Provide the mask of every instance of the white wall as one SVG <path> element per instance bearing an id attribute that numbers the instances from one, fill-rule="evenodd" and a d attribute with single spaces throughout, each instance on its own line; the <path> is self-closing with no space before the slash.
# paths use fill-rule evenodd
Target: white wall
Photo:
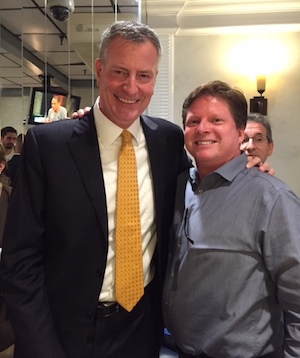
<path id="1" fill-rule="evenodd" d="M 28 96 L 22 97 L 0 97 L 0 124 L 1 128 L 7 126 L 11 126 L 16 129 L 18 133 L 24 133 L 25 128 L 23 124 L 23 120 L 25 119 L 29 112 L 29 108 L 30 100 Z"/>
<path id="2" fill-rule="evenodd" d="M 90 88 L 76 88 L 76 95 L 81 97 L 81 100 L 80 107 L 83 108 L 87 106 L 91 106 L 95 103 L 94 102 L 98 95 L 98 88 L 96 87 L 92 90 L 91 86 Z M 73 94 L 75 95 L 75 92 L 73 91 L 74 92 Z"/>

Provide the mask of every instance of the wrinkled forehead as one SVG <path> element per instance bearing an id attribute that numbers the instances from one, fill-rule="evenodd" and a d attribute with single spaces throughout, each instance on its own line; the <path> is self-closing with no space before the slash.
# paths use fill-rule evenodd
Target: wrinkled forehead
<path id="1" fill-rule="evenodd" d="M 251 121 L 247 121 L 246 127 L 245 130 L 245 134 L 247 134 L 249 136 L 256 135 L 254 134 L 259 134 L 266 135 L 266 130 L 264 126 L 260 123 L 258 123 Z"/>

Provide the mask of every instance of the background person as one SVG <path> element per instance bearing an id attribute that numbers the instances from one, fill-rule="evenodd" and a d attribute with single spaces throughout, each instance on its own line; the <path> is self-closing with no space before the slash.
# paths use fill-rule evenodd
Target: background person
<path id="1" fill-rule="evenodd" d="M 275 358 L 300 357 L 300 200 L 285 184 L 275 177 L 262 173 L 256 167 L 245 171 L 246 155 L 240 153 L 240 146 L 243 140 L 247 117 L 247 101 L 241 92 L 220 81 L 214 81 L 195 89 L 185 100 L 182 111 L 186 148 L 195 159 L 196 167 L 181 175 L 178 180 L 169 266 L 167 271 L 163 298 L 165 323 L 175 339 L 181 358 L 227 357 L 252 358 L 256 357 Z"/>
<path id="2" fill-rule="evenodd" d="M 67 118 L 67 111 L 65 107 L 61 106 L 60 100 L 60 96 L 56 95 L 54 95 L 51 101 L 51 107 L 48 112 L 48 120 L 51 122 L 56 121 Z"/>
<path id="3" fill-rule="evenodd" d="M 5 290 L 4 294 L 16 334 L 15 358 L 90 358 L 94 356 L 104 358 L 151 358 L 158 357 L 163 331 L 161 308 L 161 292 L 167 260 L 168 241 L 167 237 L 173 213 L 177 175 L 191 164 L 185 155 L 182 130 L 177 126 L 162 119 L 141 115 L 149 104 L 155 85 L 161 48 L 158 37 L 147 25 L 130 22 L 117 22 L 104 32 L 101 42 L 100 53 L 95 65 L 99 95 L 92 110 L 81 120 L 55 122 L 50 126 L 36 126 L 27 132 L 7 220 L 1 269 Z M 115 288 L 115 260 L 116 198 L 118 171 L 118 157 L 122 141 L 121 134 L 125 128 L 131 133 L 137 163 L 144 285 L 144 294 L 131 311 L 127 311 L 116 301 Z"/>
<path id="4" fill-rule="evenodd" d="M 245 151 L 246 155 L 250 157 L 257 156 L 261 158 L 262 162 L 266 161 L 267 157 L 272 155 L 274 145 L 272 137 L 272 133 L 270 123 L 266 117 L 258 113 L 249 113 L 247 118 L 247 122 L 245 130 L 244 139 L 241 145 L 241 150 Z"/>
<path id="5" fill-rule="evenodd" d="M 14 148 L 16 140 L 17 134 L 17 133 L 16 129 L 10 126 L 8 126 L 1 129 L 1 141 L 3 145 L 5 152 L 5 158 L 6 162 L 10 160 L 13 157 L 14 153 Z"/>
<path id="6" fill-rule="evenodd" d="M 19 134 L 16 139 L 14 154 L 11 160 L 7 163 L 9 179 L 10 179 L 11 185 L 13 185 L 17 171 L 18 166 L 22 149 L 25 136 L 24 134 Z"/>

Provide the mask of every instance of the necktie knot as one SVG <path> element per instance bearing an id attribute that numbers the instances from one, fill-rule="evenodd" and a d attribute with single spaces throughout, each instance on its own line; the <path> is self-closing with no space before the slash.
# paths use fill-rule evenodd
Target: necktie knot
<path id="1" fill-rule="evenodd" d="M 123 145 L 130 143 L 131 143 L 131 140 L 132 136 L 130 132 L 126 130 L 123 130 L 122 135 L 121 133 L 123 140 Z"/>

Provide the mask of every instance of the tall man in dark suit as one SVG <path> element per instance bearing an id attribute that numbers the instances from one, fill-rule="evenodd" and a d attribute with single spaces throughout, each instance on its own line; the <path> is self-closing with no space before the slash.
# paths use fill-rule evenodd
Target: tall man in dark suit
<path id="1" fill-rule="evenodd" d="M 2 272 L 6 302 L 16 335 L 15 358 L 149 358 L 158 357 L 162 330 L 161 309 L 161 290 L 166 264 L 168 231 L 173 212 L 176 180 L 178 174 L 189 165 L 183 146 L 183 134 L 180 128 L 167 121 L 142 115 L 149 103 L 154 89 L 161 49 L 158 37 L 148 26 L 131 22 L 117 22 L 105 31 L 102 37 L 100 52 L 95 64 L 99 95 L 90 113 L 80 121 L 62 121 L 36 127 L 28 131 L 23 149 L 17 180 L 14 186 L 5 234 L 2 262 Z M 121 146 L 121 133 L 126 128 L 131 134 L 137 163 L 143 263 L 144 295 L 129 313 L 117 302 L 115 292 L 115 226 L 118 154 Z"/>

